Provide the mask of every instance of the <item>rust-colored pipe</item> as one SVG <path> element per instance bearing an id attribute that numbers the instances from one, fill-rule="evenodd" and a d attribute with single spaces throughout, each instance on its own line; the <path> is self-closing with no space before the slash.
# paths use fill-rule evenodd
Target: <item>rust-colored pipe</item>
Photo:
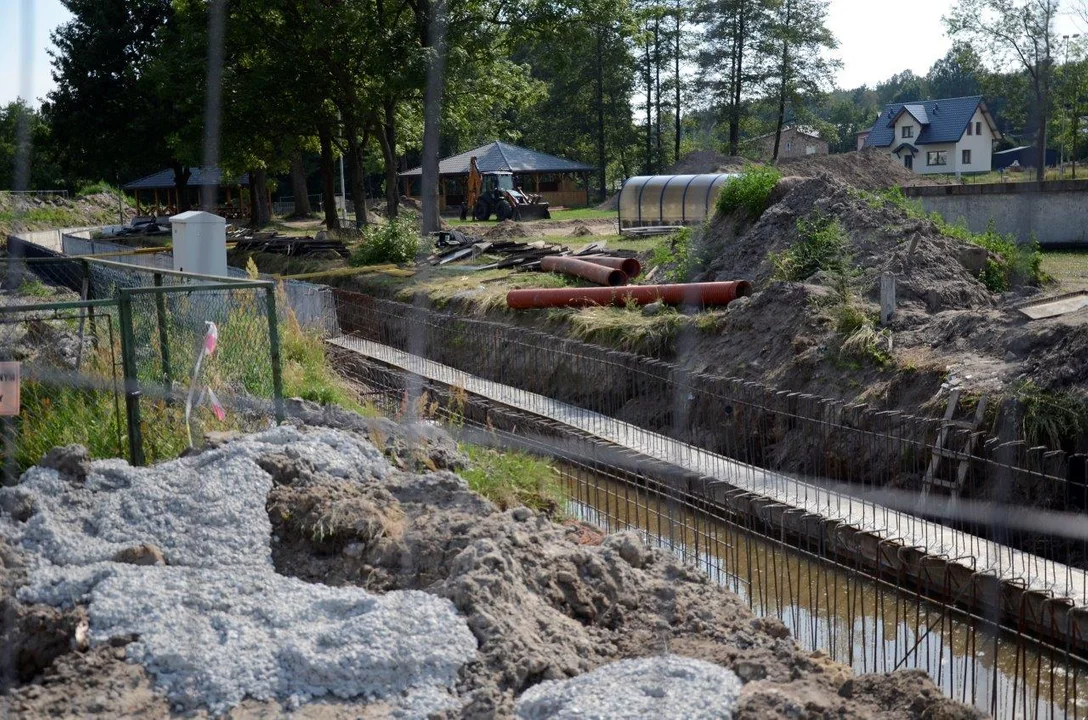
<path id="1" fill-rule="evenodd" d="M 527 309 L 557 307 L 583 307 L 599 305 L 622 305 L 630 301 L 645 305 L 659 300 L 668 305 L 717 306 L 726 305 L 736 298 L 751 295 L 751 284 L 746 281 L 720 282 L 658 285 L 630 286 L 619 288 L 569 288 L 512 290 L 507 295 L 507 306 L 514 309 Z"/>
<path id="2" fill-rule="evenodd" d="M 590 256 L 578 258 L 587 262 L 601 265 L 612 268 L 621 270 L 630 278 L 637 277 L 641 272 L 641 266 L 637 259 L 631 258 L 610 257 L 602 256 Z"/>
<path id="3" fill-rule="evenodd" d="M 621 270 L 565 256 L 548 256 L 541 259 L 541 269 L 550 272 L 560 272 L 591 281 L 599 285 L 614 286 L 627 285 L 628 276 Z"/>

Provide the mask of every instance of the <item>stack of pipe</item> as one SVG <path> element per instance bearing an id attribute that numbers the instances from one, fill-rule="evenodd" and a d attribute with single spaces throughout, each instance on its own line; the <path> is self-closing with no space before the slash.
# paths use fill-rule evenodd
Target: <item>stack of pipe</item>
<path id="1" fill-rule="evenodd" d="M 641 271 L 641 265 L 634 258 L 602 257 L 590 257 L 550 256 L 541 259 L 541 270 L 548 272 L 557 272 L 588 280 L 597 284 L 607 286 L 619 286 L 626 285 L 629 279 L 638 275 Z"/>

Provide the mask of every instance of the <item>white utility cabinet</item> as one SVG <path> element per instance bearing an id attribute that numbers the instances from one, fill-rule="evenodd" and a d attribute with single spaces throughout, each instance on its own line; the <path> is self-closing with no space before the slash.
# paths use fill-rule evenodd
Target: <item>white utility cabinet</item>
<path id="1" fill-rule="evenodd" d="M 227 276 L 227 261 L 225 228 L 226 220 L 222 217 L 203 211 L 187 211 L 171 217 L 173 249 L 173 270 L 223 277 Z"/>

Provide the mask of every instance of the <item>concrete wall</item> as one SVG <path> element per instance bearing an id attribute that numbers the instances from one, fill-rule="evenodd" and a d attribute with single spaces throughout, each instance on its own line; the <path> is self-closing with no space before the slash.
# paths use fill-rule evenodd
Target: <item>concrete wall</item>
<path id="1" fill-rule="evenodd" d="M 1028 242 L 1034 236 L 1042 246 L 1079 245 L 1088 248 L 1088 180 L 1066 181 L 1003 183 L 970 185 L 924 186 L 903 188 L 907 197 L 920 201 L 926 212 L 937 212 L 950 223 L 964 222 L 971 231 L 984 232 L 992 219 L 997 231 L 1003 234 L 1012 234 L 1021 242 Z"/>

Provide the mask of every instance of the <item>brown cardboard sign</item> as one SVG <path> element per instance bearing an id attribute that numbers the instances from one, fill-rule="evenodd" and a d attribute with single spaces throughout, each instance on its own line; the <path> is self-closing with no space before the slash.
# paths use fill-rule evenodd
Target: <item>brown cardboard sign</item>
<path id="1" fill-rule="evenodd" d="M 0 416 L 14 416 L 19 414 L 20 408 L 20 362 L 0 362 Z"/>

